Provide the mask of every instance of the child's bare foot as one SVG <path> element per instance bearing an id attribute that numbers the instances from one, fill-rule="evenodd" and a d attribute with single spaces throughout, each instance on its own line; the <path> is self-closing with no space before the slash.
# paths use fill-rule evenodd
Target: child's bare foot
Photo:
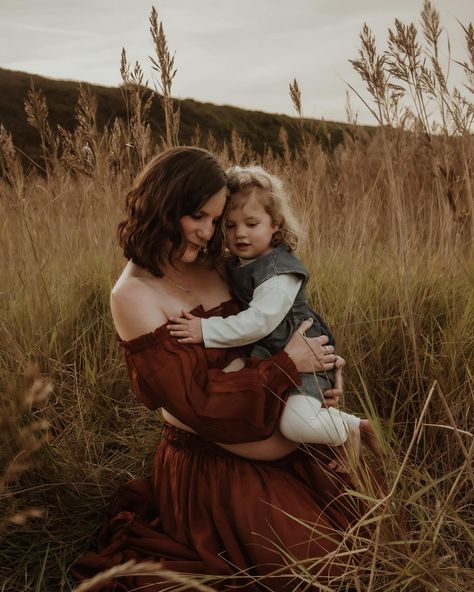
<path id="1" fill-rule="evenodd" d="M 372 425 L 368 419 L 365 419 L 360 421 L 360 437 L 362 441 L 373 453 L 377 458 L 381 459 L 383 455 L 381 447 L 379 441 Z"/>
<path id="2" fill-rule="evenodd" d="M 377 436 L 372 425 L 368 419 L 362 419 L 358 427 L 350 426 L 346 442 L 342 445 L 337 447 L 337 458 L 331 461 L 328 465 L 329 468 L 339 473 L 348 473 L 351 466 L 355 466 L 359 463 L 360 447 L 361 442 L 369 448 L 378 459 L 382 459 L 383 455 Z"/>
<path id="3" fill-rule="evenodd" d="M 337 459 L 335 459 L 329 463 L 328 467 L 338 473 L 350 473 L 350 466 L 356 466 L 359 461 L 360 449 L 361 433 L 359 427 L 350 426 L 348 430 L 348 437 L 346 441 L 343 445 L 337 447 Z"/>

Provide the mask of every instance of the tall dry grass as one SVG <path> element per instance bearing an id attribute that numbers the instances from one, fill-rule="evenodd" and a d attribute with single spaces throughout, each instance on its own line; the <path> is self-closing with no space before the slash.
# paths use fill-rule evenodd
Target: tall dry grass
<path id="1" fill-rule="evenodd" d="M 308 238 L 301 253 L 312 275 L 310 288 L 315 308 L 326 318 L 336 334 L 339 352 L 346 358 L 346 408 L 371 416 L 380 433 L 387 456 L 382 471 L 389 487 L 385 496 L 361 482 L 354 496 L 365 496 L 370 510 L 359 526 L 373 524 L 373 536 L 367 537 L 362 528 L 351 530 L 333 559 L 347 568 L 341 589 L 393 592 L 459 591 L 473 589 L 473 424 L 474 296 L 473 118 L 474 28 L 466 25 L 466 59 L 457 65 L 466 73 L 466 96 L 451 87 L 441 64 L 441 24 L 431 3 L 423 3 L 421 36 L 414 26 L 395 23 L 386 52 L 378 52 L 370 30 L 363 28 L 360 53 L 353 63 L 366 85 L 380 126 L 371 136 L 352 123 L 343 143 L 330 155 L 303 134 L 300 152 L 294 156 L 282 131 L 282 154 L 256 154 L 234 133 L 231 145 L 218 146 L 211 137 L 207 144 L 225 164 L 257 160 L 284 179 L 293 194 L 297 211 L 308 228 Z M 2 278 L 0 293 L 0 369 L 2 442 L 0 588 L 3 592 L 72 590 L 68 571 L 73 560 L 91 544 L 112 492 L 126 479 L 146 473 L 159 436 L 160 417 L 140 407 L 133 398 L 115 340 L 108 304 L 108 294 L 124 262 L 115 242 L 115 228 L 121 216 L 123 196 L 132 178 L 157 150 L 177 142 L 180 114 L 170 96 L 175 67 L 155 11 L 150 23 L 168 128 L 160 146 L 153 145 L 147 118 L 152 98 L 139 63 L 132 67 L 123 52 L 121 66 L 128 120 L 114 122 L 107 130 L 96 129 L 94 97 L 83 87 L 75 112 L 78 125 L 73 132 L 51 129 L 42 91 L 32 88 L 26 103 L 27 118 L 37 130 L 44 157 L 36 167 L 23 168 L 7 130 L 0 128 L 0 206 Z M 22 398 L 22 372 L 33 359 L 55 385 L 48 397 Z M 295 580 L 303 586 L 312 582 L 315 566 L 294 564 Z M 302 118 L 302 99 L 296 80 L 289 90 L 298 115 Z M 141 567 L 129 564 L 117 571 L 117 575 Z M 288 550 L 281 549 L 285 561 L 292 563 Z"/>

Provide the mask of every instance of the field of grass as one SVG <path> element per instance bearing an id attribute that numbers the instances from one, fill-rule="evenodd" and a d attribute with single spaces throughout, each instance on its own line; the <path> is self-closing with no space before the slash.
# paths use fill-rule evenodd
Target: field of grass
<path id="1" fill-rule="evenodd" d="M 371 592 L 460 592 L 474 589 L 473 467 L 474 343 L 474 139 L 472 134 L 474 75 L 474 28 L 466 26 L 466 97 L 449 88 L 437 60 L 436 13 L 428 2 L 424 5 L 423 50 L 430 58 L 423 64 L 412 29 L 395 26 L 386 57 L 376 53 L 369 30 L 361 34 L 361 54 L 354 63 L 369 88 L 380 127 L 374 134 L 349 124 L 343 142 L 329 153 L 301 128 L 301 149 L 296 156 L 289 149 L 252 156 L 237 133 L 225 148 L 210 144 L 224 164 L 255 159 L 285 179 L 309 235 L 300 253 L 312 275 L 310 288 L 314 307 L 325 317 L 335 333 L 339 353 L 346 358 L 345 408 L 371 416 L 378 427 L 386 454 L 382 471 L 388 485 L 388 496 L 380 499 L 361 483 L 358 494 L 366 496 L 375 535 L 369 539 L 348 539 L 364 556 L 359 563 L 348 561 L 344 587 Z M 176 127 L 170 119 L 165 138 L 158 145 L 149 133 L 146 101 L 140 85 L 123 64 L 129 117 L 104 131 L 96 129 L 93 97 L 83 90 L 78 102 L 75 131 L 59 134 L 47 124 L 42 94 L 32 93 L 26 115 L 37 132 L 43 170 L 25 170 L 6 130 L 0 129 L 0 250 L 3 283 L 0 288 L 0 467 L 0 592 L 55 592 L 75 589 L 67 573 L 74 559 L 91 545 L 112 493 L 123 481 L 146 473 L 160 435 L 160 416 L 140 406 L 131 393 L 109 313 L 108 294 L 124 263 L 114 236 L 126 189 L 143 164 L 166 143 L 176 143 Z M 297 85 L 291 88 L 296 111 L 302 112 Z M 436 128 L 428 114 L 436 103 L 440 108 Z M 169 111 L 169 88 L 164 87 L 162 102 Z M 308 577 L 302 567 L 300 581 Z"/>

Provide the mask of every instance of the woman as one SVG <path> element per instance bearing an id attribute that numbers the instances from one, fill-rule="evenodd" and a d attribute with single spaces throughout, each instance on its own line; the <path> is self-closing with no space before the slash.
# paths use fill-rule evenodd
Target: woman
<path id="1" fill-rule="evenodd" d="M 76 565 L 75 573 L 82 578 L 130 559 L 161 561 L 164 568 L 181 572 L 221 575 L 221 582 L 214 584 L 218 589 L 273 590 L 297 590 L 298 583 L 287 569 L 277 577 L 268 575 L 294 560 L 314 559 L 312 571 L 323 583 L 342 572 L 331 556 L 355 514 L 350 504 L 337 499 L 344 490 L 340 478 L 327 470 L 327 458 L 319 461 L 309 454 L 295 450 L 295 444 L 284 439 L 276 429 L 288 389 L 298 382 L 298 372 L 333 370 L 336 358 L 332 346 L 324 346 L 327 336 L 305 340 L 300 335 L 311 325 L 308 320 L 280 353 L 266 360 L 246 359 L 242 349 L 206 349 L 199 345 L 184 346 L 168 334 L 167 319 L 188 310 L 201 317 L 236 314 L 238 306 L 231 296 L 222 270 L 216 265 L 222 256 L 224 243 L 221 225 L 227 201 L 226 176 L 219 164 L 206 150 L 182 146 L 162 153 L 148 165 L 126 197 L 126 219 L 119 225 L 119 239 L 128 263 L 112 291 L 111 304 L 114 322 L 124 350 L 132 387 L 138 398 L 151 409 L 162 408 L 165 425 L 149 479 L 134 480 L 124 486 L 114 500 L 110 520 L 100 535 L 100 553 L 84 555 Z M 102 590 L 131 590 L 142 585 L 152 591 L 171 589 L 163 580 L 143 576 L 120 580 Z M 336 389 L 327 395 L 334 402 L 340 391 Z M 246 575 L 235 576 L 242 569 Z"/>

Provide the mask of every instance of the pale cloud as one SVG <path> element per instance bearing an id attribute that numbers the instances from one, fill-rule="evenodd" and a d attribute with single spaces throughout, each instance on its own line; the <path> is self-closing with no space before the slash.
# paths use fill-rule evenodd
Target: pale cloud
<path id="1" fill-rule="evenodd" d="M 359 44 L 358 35 L 365 21 L 376 34 L 378 46 L 384 49 L 388 29 L 395 19 L 418 22 L 422 1 L 335 0 L 161 0 L 157 4 L 171 50 L 176 52 L 177 75 L 174 88 L 176 96 L 273 112 L 292 113 L 287 84 L 296 77 L 302 89 L 304 109 L 308 116 L 344 120 L 346 81 L 363 93 L 363 85 L 347 60 L 356 56 Z M 33 72 L 57 78 L 77 79 L 105 85 L 120 84 L 119 65 L 121 48 L 125 46 L 130 61 L 139 60 L 151 81 L 152 75 L 147 56 L 153 51 L 148 21 L 152 0 L 4 0 L 0 0 L 0 66 Z M 472 0 L 439 0 L 435 5 L 440 9 L 442 24 L 448 27 L 454 58 L 462 58 L 462 32 L 455 18 L 466 24 L 472 16 Z M 360 107 L 361 121 L 370 121 L 370 116 L 364 107 Z"/>
<path id="2" fill-rule="evenodd" d="M 9 30 L 17 34 L 23 32 L 21 31 L 63 35 L 70 36 L 76 36 L 90 38 L 98 37 L 98 35 L 84 30 L 75 30 L 60 28 L 37 25 L 27 24 L 26 23 L 10 21 L 2 19 L 0 31 L 3 28 L 4 33 Z"/>

